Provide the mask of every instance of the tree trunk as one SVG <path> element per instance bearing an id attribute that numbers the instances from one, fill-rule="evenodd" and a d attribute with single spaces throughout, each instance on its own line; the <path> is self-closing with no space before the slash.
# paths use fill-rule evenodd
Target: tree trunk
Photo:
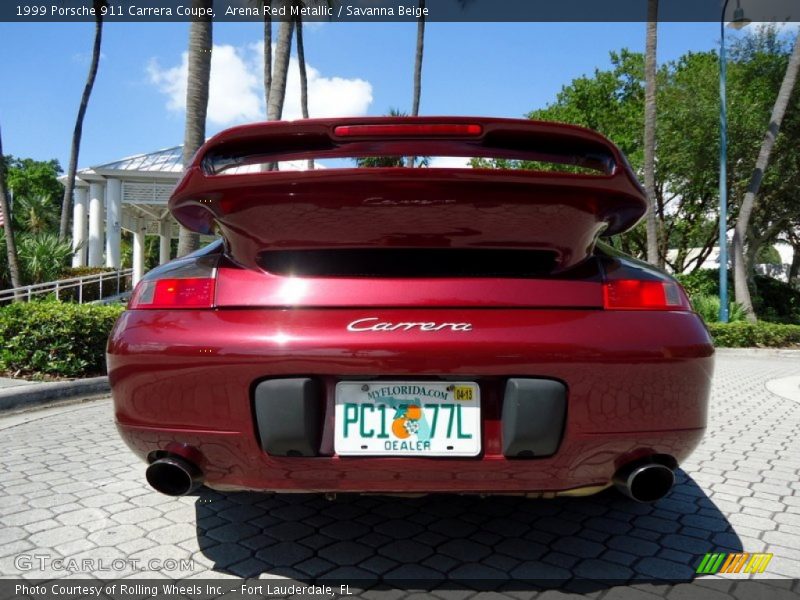
<path id="1" fill-rule="evenodd" d="M 784 77 L 774 105 L 768 128 L 762 143 L 752 176 L 742 203 L 736 223 L 733 240 L 734 262 L 734 284 L 736 301 L 744 307 L 748 321 L 755 322 L 756 318 L 748 285 L 748 275 L 744 255 L 744 243 L 749 230 L 750 218 L 756 206 L 757 197 L 765 171 L 769 164 L 770 156 L 778 135 L 782 121 L 792 94 L 800 65 L 800 36 L 798 36 L 788 63 Z"/>
<path id="2" fill-rule="evenodd" d="M 660 259 L 658 243 L 658 226 L 655 205 L 656 186 L 655 181 L 656 114 L 656 81 L 657 69 L 656 65 L 658 0 L 648 0 L 648 12 L 645 65 L 645 98 L 644 147 L 644 170 L 645 188 L 648 198 L 648 204 L 646 220 L 647 254 L 648 263 L 663 267 L 663 260 Z"/>
<path id="3" fill-rule="evenodd" d="M 262 0 L 262 8 L 264 11 L 264 49 L 263 53 L 264 61 L 264 70 L 263 74 L 264 84 L 265 112 L 268 108 L 272 79 L 272 20 L 269 11 L 271 4 L 271 0 Z"/>
<path id="4" fill-rule="evenodd" d="M 421 92 L 421 79 L 424 48 L 425 18 L 421 15 L 418 21 L 414 71 L 413 80 L 413 89 L 412 110 L 411 115 L 415 117 L 419 115 L 419 111 Z M 421 12 L 425 7 L 425 0 L 419 0 L 419 7 Z"/>
<path id="5" fill-rule="evenodd" d="M 788 283 L 793 286 L 797 283 L 798 274 L 800 274 L 800 244 L 793 244 L 793 256 L 788 275 Z"/>
<path id="6" fill-rule="evenodd" d="M 280 23 L 276 44 L 274 64 L 268 102 L 268 120 L 273 121 L 281 119 L 286 93 L 286 83 L 294 24 L 291 19 Z"/>
<path id="7" fill-rule="evenodd" d="M 299 15 L 296 19 L 296 40 L 300 79 L 301 101 L 301 105 L 302 115 L 304 119 L 309 119 L 308 98 L 308 87 L 303 36 L 303 26 L 302 19 Z M 308 159 L 307 164 L 308 170 L 314 170 L 314 159 Z"/>
<path id="8" fill-rule="evenodd" d="M 94 1 L 95 13 L 95 31 L 91 62 L 80 103 L 72 138 L 70 158 L 65 185 L 65 189 L 62 202 L 59 232 L 59 239 L 63 240 L 67 238 L 71 215 L 72 201 L 81 141 L 83 123 L 97 74 L 101 50 L 103 22 L 101 12 L 101 8 L 106 5 L 106 1 Z"/>
<path id="9" fill-rule="evenodd" d="M 17 250 L 16 246 L 9 201 L 6 186 L 6 173 L 5 162 L 2 147 L 2 136 L 0 132 L 0 216 L 2 214 L 6 245 L 7 260 L 12 287 L 16 288 L 21 286 L 20 270 Z"/>
<path id="10" fill-rule="evenodd" d="M 413 80 L 413 91 L 411 116 L 415 117 L 419 115 L 420 100 L 421 94 L 421 85 L 422 67 L 424 51 L 425 17 L 423 16 L 425 5 L 425 0 L 419 0 L 420 17 L 418 19 L 416 47 Z M 416 157 L 409 157 L 408 166 L 415 167 Z"/>
<path id="11" fill-rule="evenodd" d="M 205 130 L 208 105 L 212 47 L 212 21 L 208 17 L 191 20 L 189 33 L 188 68 L 185 131 L 183 149 L 183 164 L 185 169 L 197 151 L 205 140 Z M 183 256 L 197 250 L 200 244 L 199 235 L 181 226 L 179 232 L 177 256 Z M 210 12 L 214 0 L 193 0 L 193 7 L 202 9 L 203 13 Z"/>

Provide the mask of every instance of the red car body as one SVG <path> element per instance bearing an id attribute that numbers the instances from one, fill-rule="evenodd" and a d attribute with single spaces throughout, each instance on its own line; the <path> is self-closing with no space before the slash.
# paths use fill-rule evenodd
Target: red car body
<path id="1" fill-rule="evenodd" d="M 597 238 L 630 229 L 645 214 L 645 196 L 620 151 L 601 135 L 581 128 L 520 120 L 456 118 L 371 118 L 255 124 L 225 131 L 204 144 L 172 196 L 169 207 L 181 223 L 199 232 L 219 231 L 224 241 L 147 273 L 110 336 L 107 356 L 118 430 L 131 449 L 150 464 L 171 457 L 190 467 L 195 479 L 215 489 L 335 492 L 423 492 L 585 494 L 600 491 L 635 465 L 654 464 L 673 470 L 694 449 L 704 432 L 714 353 L 706 329 L 675 281 L 660 271 L 613 251 Z M 336 450 L 336 384 L 348 382 L 473 382 L 480 395 L 479 453 L 468 457 L 397 455 L 340 456 Z M 241 169 L 245 164 L 384 155 L 401 156 L 473 156 L 567 164 L 568 172 L 474 168 L 333 168 L 302 172 Z M 564 392 L 549 405 L 538 406 L 540 392 L 555 382 Z M 293 433 L 283 440 L 282 421 Z M 600 173 L 573 172 L 575 165 Z"/>

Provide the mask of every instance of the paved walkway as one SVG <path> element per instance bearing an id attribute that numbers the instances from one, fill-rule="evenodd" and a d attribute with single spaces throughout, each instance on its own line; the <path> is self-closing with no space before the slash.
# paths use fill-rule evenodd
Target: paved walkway
<path id="1" fill-rule="evenodd" d="M 51 577 L 69 574 L 41 563 L 21 564 L 15 556 L 37 554 L 52 558 L 105 560 L 88 571 L 98 578 L 150 573 L 148 567 L 174 577 L 360 577 L 573 579 L 572 589 L 588 580 L 616 580 L 593 586 L 596 598 L 615 585 L 649 579 L 689 578 L 706 552 L 767 552 L 775 554 L 766 571 L 772 585 L 787 588 L 777 578 L 800 578 L 800 401 L 768 392 L 767 381 L 800 376 L 798 354 L 721 353 L 718 360 L 708 436 L 679 474 L 675 491 L 654 506 L 636 504 L 611 492 L 585 499 L 540 500 L 438 496 L 415 499 L 349 496 L 332 502 L 310 495 L 222 494 L 206 490 L 195 496 L 172 499 L 151 491 L 144 482 L 144 466 L 133 457 L 115 433 L 109 399 L 0 418 L 0 576 Z M 659 596 L 661 588 L 642 581 L 642 589 Z M 158 564 L 190 558 L 192 564 Z M 126 560 L 138 560 L 135 570 Z"/>

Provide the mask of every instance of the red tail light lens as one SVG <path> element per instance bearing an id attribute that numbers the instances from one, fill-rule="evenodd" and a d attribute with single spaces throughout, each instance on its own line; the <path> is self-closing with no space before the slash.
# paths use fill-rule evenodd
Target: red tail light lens
<path id="1" fill-rule="evenodd" d="M 677 283 L 669 281 L 653 281 L 627 280 L 607 281 L 604 286 L 604 305 L 605 309 L 622 310 L 686 310 L 690 308 L 688 299 L 682 289 Z"/>
<path id="2" fill-rule="evenodd" d="M 214 301 L 215 280 L 211 278 L 171 278 L 167 279 L 143 280 L 136 287 L 128 305 L 128 309 L 172 309 L 195 308 L 208 308 L 212 306 Z"/>
<path id="3" fill-rule="evenodd" d="M 335 135 L 342 137 L 433 137 L 442 136 L 455 137 L 462 136 L 466 137 L 479 136 L 482 132 L 482 126 L 478 124 L 366 124 L 362 125 L 342 125 L 334 128 Z"/>

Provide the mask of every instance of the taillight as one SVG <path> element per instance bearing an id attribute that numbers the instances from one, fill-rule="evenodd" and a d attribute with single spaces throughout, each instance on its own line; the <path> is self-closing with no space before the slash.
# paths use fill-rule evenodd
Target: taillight
<path id="1" fill-rule="evenodd" d="M 466 136 L 464 137 L 479 136 L 482 132 L 482 126 L 478 124 L 365 124 L 361 125 L 342 125 L 334 128 L 334 134 L 341 137 L 435 137 L 439 136 L 454 137 Z"/>
<path id="2" fill-rule="evenodd" d="M 214 278 L 166 278 L 162 279 L 144 280 L 139 283 L 133 293 L 128 305 L 128 309 L 171 309 L 194 308 L 207 308 L 213 306 L 214 298 L 215 282 Z"/>
<path id="3" fill-rule="evenodd" d="M 627 279 L 607 281 L 604 285 L 604 305 L 605 309 L 622 310 L 690 310 L 688 299 L 677 282 L 656 280 L 647 281 Z"/>

